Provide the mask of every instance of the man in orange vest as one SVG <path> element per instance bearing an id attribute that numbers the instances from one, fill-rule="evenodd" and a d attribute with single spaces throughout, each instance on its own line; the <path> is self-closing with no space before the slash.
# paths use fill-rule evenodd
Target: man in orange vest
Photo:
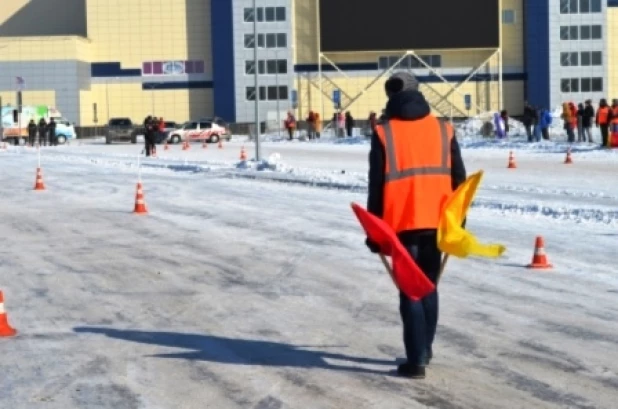
<path id="1" fill-rule="evenodd" d="M 431 114 L 431 109 L 424 97 L 418 90 L 418 81 L 411 73 L 399 72 L 390 77 L 385 84 L 386 93 L 389 99 L 385 109 L 384 120 L 376 129 L 372 139 L 369 157 L 369 182 L 368 211 L 381 218 L 395 230 L 400 240 L 429 279 L 435 284 L 440 270 L 441 254 L 437 246 L 437 227 L 443 204 L 449 194 L 466 180 L 466 173 L 459 147 L 451 125 L 439 120 Z M 400 292 L 400 312 L 403 324 L 404 343 L 408 361 L 398 366 L 398 375 L 417 379 L 425 377 L 425 369 L 433 355 L 432 346 L 438 322 L 438 295 L 436 291 L 416 303 Z M 372 252 L 379 253 L 381 249 L 367 238 L 366 244 Z"/>
<path id="2" fill-rule="evenodd" d="M 606 99 L 601 99 L 599 105 L 597 112 L 596 121 L 596 126 L 600 128 L 601 133 L 602 137 L 602 147 L 608 146 L 609 136 L 609 129 L 611 121 L 612 114 L 612 110 L 608 105 Z"/>

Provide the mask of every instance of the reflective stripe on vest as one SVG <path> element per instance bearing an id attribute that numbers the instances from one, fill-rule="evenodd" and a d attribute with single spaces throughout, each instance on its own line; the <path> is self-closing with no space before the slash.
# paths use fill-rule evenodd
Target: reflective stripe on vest
<path id="1" fill-rule="evenodd" d="M 389 165 L 389 170 L 385 177 L 386 182 L 394 181 L 414 176 L 425 175 L 451 175 L 451 170 L 449 166 L 449 152 L 450 148 L 448 131 L 446 125 L 443 121 L 439 121 L 441 136 L 441 165 L 437 167 L 418 167 L 399 170 L 397 165 L 395 145 L 392 130 L 390 124 L 387 120 L 383 125 L 385 136 L 385 149 Z"/>

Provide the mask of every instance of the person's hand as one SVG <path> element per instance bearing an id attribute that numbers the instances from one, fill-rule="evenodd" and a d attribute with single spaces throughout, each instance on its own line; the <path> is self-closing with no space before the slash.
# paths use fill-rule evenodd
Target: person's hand
<path id="1" fill-rule="evenodd" d="M 369 238 L 368 237 L 365 241 L 366 246 L 367 246 L 372 253 L 379 254 L 380 252 L 380 248 L 378 244 L 373 241 Z"/>

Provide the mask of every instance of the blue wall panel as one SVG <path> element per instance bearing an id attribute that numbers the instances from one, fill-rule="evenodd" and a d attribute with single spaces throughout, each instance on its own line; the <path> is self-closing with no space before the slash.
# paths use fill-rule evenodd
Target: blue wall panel
<path id="1" fill-rule="evenodd" d="M 234 62 L 233 9 L 233 0 L 211 0 L 211 28 L 213 79 L 214 86 L 213 90 L 214 108 L 214 115 L 220 117 L 229 122 L 236 122 Z"/>
<path id="2" fill-rule="evenodd" d="M 549 46 L 550 40 L 549 23 L 550 19 L 549 0 L 525 0 L 524 6 L 525 22 L 524 33 L 525 55 L 525 63 L 527 75 L 526 92 L 527 101 L 532 105 L 546 108 L 550 108 L 550 53 Z"/>

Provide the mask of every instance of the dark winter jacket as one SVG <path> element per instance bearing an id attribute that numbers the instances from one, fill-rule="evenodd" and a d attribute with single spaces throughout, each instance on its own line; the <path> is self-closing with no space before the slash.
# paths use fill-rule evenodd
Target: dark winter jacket
<path id="1" fill-rule="evenodd" d="M 349 129 L 353 128 L 355 124 L 354 119 L 349 112 L 345 114 L 345 126 L 348 130 Z"/>
<path id="2" fill-rule="evenodd" d="M 28 125 L 28 133 L 31 138 L 35 136 L 36 136 L 37 130 L 37 126 L 35 122 L 34 121 L 30 121 Z"/>
<path id="3" fill-rule="evenodd" d="M 372 137 L 369 158 L 369 188 L 367 210 L 378 217 L 383 217 L 383 211 L 385 176 L 385 149 L 376 132 Z M 429 115 L 431 110 L 423 95 L 417 91 L 404 91 L 396 94 L 389 99 L 385 112 L 385 119 L 395 119 L 407 121 L 419 120 Z M 451 145 L 451 167 L 452 187 L 454 191 L 466 178 L 466 172 L 457 139 L 453 137 Z M 403 242 L 404 238 L 409 236 L 407 231 L 399 235 Z"/>
<path id="4" fill-rule="evenodd" d="M 588 128 L 592 126 L 593 124 L 593 118 L 595 118 L 595 111 L 593 107 L 593 106 L 589 104 L 585 106 L 583 116 L 582 124 L 584 128 Z"/>
<path id="5" fill-rule="evenodd" d="M 524 109 L 523 120 L 524 125 L 528 126 L 533 125 L 535 116 L 535 109 L 529 105 L 526 105 Z"/>

